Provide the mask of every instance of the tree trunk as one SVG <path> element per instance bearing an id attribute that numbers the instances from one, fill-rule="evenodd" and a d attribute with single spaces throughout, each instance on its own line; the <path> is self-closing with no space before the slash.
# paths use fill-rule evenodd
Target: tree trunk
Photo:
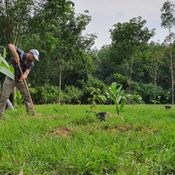
<path id="1" fill-rule="evenodd" d="M 157 95 L 156 90 L 158 77 L 159 72 L 158 74 L 159 68 L 158 62 L 158 58 L 157 56 L 154 64 L 155 65 L 154 68 L 153 80 L 154 88 L 154 103 L 156 103 L 156 99 Z"/>
<path id="2" fill-rule="evenodd" d="M 62 83 L 62 72 L 61 65 L 58 67 L 60 67 L 59 70 L 59 93 L 58 102 L 60 105 L 61 101 L 61 95 L 62 87 L 61 89 Z"/>
<path id="3" fill-rule="evenodd" d="M 170 46 L 170 53 L 169 51 L 170 57 L 170 64 L 171 78 L 171 85 L 172 99 L 172 104 L 174 104 L 174 73 L 173 62 L 172 53 L 171 44 Z"/>
<path id="4" fill-rule="evenodd" d="M 171 42 L 171 38 L 170 33 L 171 35 L 171 29 L 169 28 L 170 43 L 170 47 L 168 48 L 170 48 L 169 52 L 170 60 L 170 65 L 171 79 L 171 97 L 172 99 L 171 100 L 173 105 L 174 103 L 174 69 L 173 64 L 172 49 Z"/>
<path id="5" fill-rule="evenodd" d="M 129 74 L 128 85 L 128 89 L 130 95 L 131 93 L 131 87 L 132 77 L 133 69 L 134 59 L 132 55 L 131 60 L 131 62 L 130 67 Z"/>
<path id="6" fill-rule="evenodd" d="M 154 103 L 156 103 L 156 99 L 157 93 L 156 94 L 157 81 L 157 75 L 155 70 L 154 83 Z"/>

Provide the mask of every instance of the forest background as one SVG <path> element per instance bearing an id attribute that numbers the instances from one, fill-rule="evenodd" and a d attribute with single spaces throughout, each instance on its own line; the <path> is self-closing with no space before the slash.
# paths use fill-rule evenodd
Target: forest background
<path id="1" fill-rule="evenodd" d="M 101 49 L 92 49 L 97 36 L 94 34 L 83 35 L 83 32 L 91 21 L 91 17 L 87 11 L 81 14 L 76 14 L 73 1 L 66 0 L 46 0 L 42 1 L 26 0 L 5 0 L 0 2 L 0 45 L 5 46 L 9 43 L 13 43 L 18 47 L 26 51 L 32 48 L 37 48 L 40 52 L 40 62 L 37 62 L 29 78 L 30 88 L 34 102 L 39 104 L 48 103 L 87 104 L 92 102 L 92 92 L 96 91 L 97 95 L 105 94 L 106 88 L 114 82 L 122 85 L 125 92 L 131 94 L 132 98 L 128 103 L 148 103 L 159 104 L 174 103 L 175 45 L 174 27 L 175 23 L 175 6 L 173 2 L 169 0 L 162 4 L 161 13 L 161 26 L 167 30 L 169 34 L 162 43 L 150 42 L 151 38 L 156 34 L 156 30 L 147 28 L 145 19 L 140 16 L 131 18 L 128 22 L 114 24 L 110 30 L 111 36 L 111 43 L 102 47 Z M 112 102 L 106 98 L 106 100 L 96 99 L 96 103 L 102 103 L 107 104 Z M 0 79 L 3 80 L 3 74 Z"/>

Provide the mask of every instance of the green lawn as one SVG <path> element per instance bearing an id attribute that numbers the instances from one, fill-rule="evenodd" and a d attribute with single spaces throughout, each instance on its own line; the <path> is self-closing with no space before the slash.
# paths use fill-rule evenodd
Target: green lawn
<path id="1" fill-rule="evenodd" d="M 26 116 L 25 111 L 23 107 L 10 111 L 6 111 L 6 120 L 0 120 L 0 175 L 17 175 L 22 169 L 25 175 L 92 175 L 126 175 L 124 174 L 132 175 L 141 174 L 139 175 L 164 174 L 175 174 L 175 107 L 169 110 L 165 110 L 163 105 L 134 105 L 126 106 L 122 113 L 123 120 L 115 115 L 115 107 L 104 105 L 97 106 L 98 111 L 107 111 L 107 121 L 99 121 L 95 115 L 86 116 L 86 110 L 89 110 L 89 106 L 81 105 L 44 105 L 40 106 L 36 106 L 37 117 Z"/>

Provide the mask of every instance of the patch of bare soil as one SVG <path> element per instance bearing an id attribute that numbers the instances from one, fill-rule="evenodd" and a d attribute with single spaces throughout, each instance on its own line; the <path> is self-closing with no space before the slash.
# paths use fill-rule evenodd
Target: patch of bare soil
<path id="1" fill-rule="evenodd" d="M 115 129 L 122 132 L 126 132 L 132 129 L 134 127 L 131 125 L 119 125 L 115 126 Z"/>
<path id="2" fill-rule="evenodd" d="M 159 130 L 154 128 L 151 128 L 147 126 L 141 126 L 143 125 L 138 126 L 130 125 L 131 124 L 128 124 L 124 125 L 118 125 L 110 127 L 109 126 L 102 129 L 109 131 L 116 132 L 114 131 L 123 132 L 121 133 L 132 131 L 130 130 L 137 132 L 141 132 L 149 134 L 155 134 L 159 132 Z"/>
<path id="3" fill-rule="evenodd" d="M 66 127 L 60 127 L 58 128 L 57 128 L 53 130 L 50 132 L 52 134 L 50 135 L 62 137 L 67 137 L 71 136 L 72 132 L 70 131 L 72 130 Z"/>

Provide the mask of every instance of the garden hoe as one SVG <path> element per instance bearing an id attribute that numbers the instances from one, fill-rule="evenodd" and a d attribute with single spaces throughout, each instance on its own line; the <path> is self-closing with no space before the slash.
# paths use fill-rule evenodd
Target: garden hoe
<path id="1" fill-rule="evenodd" d="M 28 85 L 26 81 L 27 80 L 23 80 L 23 82 L 24 84 L 30 99 L 30 104 L 31 102 L 32 108 L 34 113 L 32 114 L 35 114 L 33 102 L 31 96 Z M 23 75 L 23 73 L 19 62 L 18 64 L 21 75 Z"/>

